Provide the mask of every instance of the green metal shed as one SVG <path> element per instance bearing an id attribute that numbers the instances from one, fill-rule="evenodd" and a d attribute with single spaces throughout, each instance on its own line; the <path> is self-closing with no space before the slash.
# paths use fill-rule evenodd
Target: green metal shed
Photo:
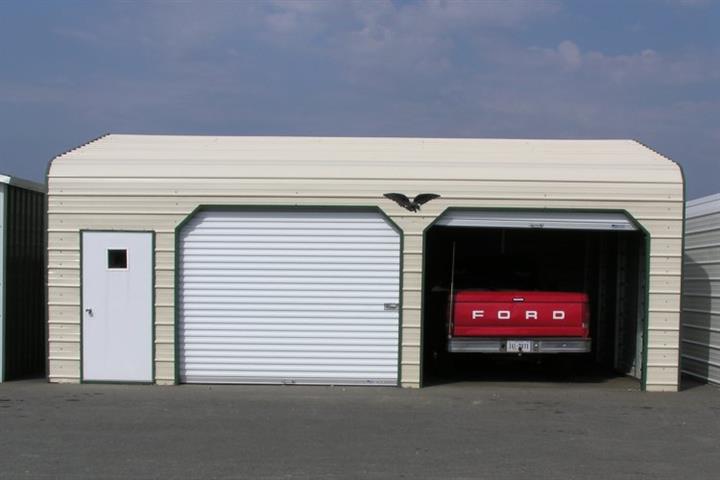
<path id="1" fill-rule="evenodd" d="M 0 381 L 43 375 L 45 371 L 45 318 L 44 251 L 45 185 L 0 174 Z"/>

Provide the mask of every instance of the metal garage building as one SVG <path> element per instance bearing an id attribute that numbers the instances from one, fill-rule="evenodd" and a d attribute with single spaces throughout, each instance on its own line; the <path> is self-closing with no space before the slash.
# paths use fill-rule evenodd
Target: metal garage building
<path id="1" fill-rule="evenodd" d="M 483 237 L 511 230 L 520 246 L 539 240 L 550 252 L 559 238 L 585 245 L 591 273 L 585 280 L 592 287 L 600 326 L 598 358 L 642 380 L 644 389 L 656 391 L 677 389 L 684 181 L 679 166 L 633 140 L 541 140 L 229 137 L 108 135 L 54 159 L 48 172 L 49 379 L 56 382 L 101 381 L 246 383 L 395 384 L 414 388 L 422 384 L 424 349 L 430 342 L 433 278 L 440 278 L 447 252 L 446 241 L 451 235 Z M 382 196 L 389 192 L 440 194 L 418 212 L 408 211 Z"/>
<path id="2" fill-rule="evenodd" d="M 695 378 L 720 384 L 720 193 L 687 202 L 685 240 L 683 309 L 682 310 L 682 372 Z"/>
<path id="3" fill-rule="evenodd" d="M 0 381 L 42 375 L 45 371 L 45 309 L 44 252 L 45 186 L 36 183 L 0 174 Z"/>

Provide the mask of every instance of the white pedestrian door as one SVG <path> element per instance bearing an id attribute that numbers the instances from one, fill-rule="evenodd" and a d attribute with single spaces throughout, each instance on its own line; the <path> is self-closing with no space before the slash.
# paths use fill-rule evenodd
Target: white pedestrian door
<path id="1" fill-rule="evenodd" d="M 82 354 L 83 380 L 94 381 L 152 382 L 152 296 L 153 238 L 150 232 L 82 232 Z"/>

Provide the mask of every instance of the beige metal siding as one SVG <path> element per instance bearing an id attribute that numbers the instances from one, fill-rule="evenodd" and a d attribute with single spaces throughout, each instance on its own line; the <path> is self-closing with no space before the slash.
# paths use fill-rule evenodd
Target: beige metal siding
<path id="1" fill-rule="evenodd" d="M 686 220 L 685 255 L 685 272 L 683 298 L 682 325 L 682 372 L 696 378 L 720 384 L 720 193 L 688 202 Z"/>
<path id="2" fill-rule="evenodd" d="M 401 384 L 412 387 L 420 384 L 420 339 L 423 230 L 448 207 L 608 209 L 627 210 L 651 233 L 648 376 L 648 390 L 673 390 L 677 389 L 683 197 L 683 184 L 678 166 L 634 141 L 600 141 L 300 138 L 168 137 L 110 135 L 54 160 L 49 175 L 50 380 L 72 382 L 79 381 L 79 229 L 153 229 L 156 233 L 156 382 L 174 382 L 174 228 L 199 205 L 356 205 L 380 207 L 404 232 Z M 432 192 L 443 195 L 413 214 L 381 196 L 390 190 L 409 194 Z M 62 343 L 65 348 L 61 353 L 52 347 Z"/>

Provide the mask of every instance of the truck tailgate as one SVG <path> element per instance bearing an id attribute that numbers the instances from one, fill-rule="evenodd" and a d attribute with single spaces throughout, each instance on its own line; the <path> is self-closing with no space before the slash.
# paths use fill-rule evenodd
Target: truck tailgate
<path id="1" fill-rule="evenodd" d="M 589 332 L 588 307 L 588 296 L 583 293 L 568 292 L 492 291 L 462 290 L 455 293 L 453 301 L 453 316 L 452 335 L 456 337 L 587 337 Z"/>

